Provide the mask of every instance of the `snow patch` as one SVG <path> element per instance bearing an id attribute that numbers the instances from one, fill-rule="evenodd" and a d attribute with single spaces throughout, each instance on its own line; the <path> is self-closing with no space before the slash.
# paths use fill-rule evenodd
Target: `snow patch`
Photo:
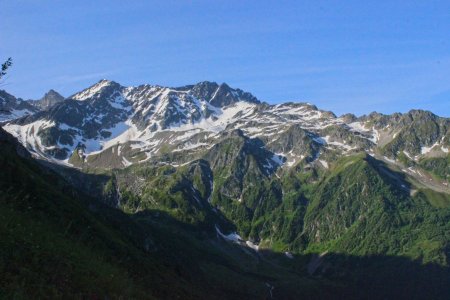
<path id="1" fill-rule="evenodd" d="M 295 258 L 294 257 L 293 254 L 289 252 L 285 252 L 285 256 L 291 259 Z"/>
<path id="2" fill-rule="evenodd" d="M 271 159 L 276 165 L 280 166 L 284 164 L 283 160 L 283 156 L 279 154 L 274 154 Z"/>
<path id="3" fill-rule="evenodd" d="M 360 122 L 355 122 L 347 124 L 353 131 L 362 132 L 366 132 L 370 130 L 366 129 L 364 124 Z"/>
<path id="4" fill-rule="evenodd" d="M 436 143 L 429 147 L 425 146 L 422 146 L 421 149 L 421 154 L 423 154 L 423 155 L 428 153 L 436 146 L 438 146 L 438 142 L 436 142 Z"/>
<path id="5" fill-rule="evenodd" d="M 246 241 L 246 245 L 256 251 L 260 250 L 259 249 L 259 245 L 255 244 L 254 243 L 250 241 Z"/>
<path id="6" fill-rule="evenodd" d="M 373 127 L 372 130 L 373 131 L 372 138 L 369 139 L 375 144 L 377 144 L 380 139 L 380 134 L 378 130 Z"/>
<path id="7" fill-rule="evenodd" d="M 103 80 L 101 81 L 90 88 L 87 89 L 79 93 L 75 94 L 72 98 L 72 99 L 82 101 L 88 99 L 92 97 L 98 93 L 104 88 L 110 85 L 111 83 L 112 82 L 107 80 Z"/>
<path id="8" fill-rule="evenodd" d="M 403 151 L 403 152 L 409 159 L 414 160 L 414 159 L 407 151 Z"/>
<path id="9" fill-rule="evenodd" d="M 328 169 L 329 167 L 327 162 L 323 160 L 318 160 L 322 165 L 324 168 Z"/>
<path id="10" fill-rule="evenodd" d="M 389 162 L 395 164 L 395 160 L 389 158 L 385 156 L 383 156 L 384 159 Z"/>
<path id="11" fill-rule="evenodd" d="M 235 232 L 231 233 L 227 235 L 223 234 L 216 225 L 215 227 L 217 234 L 218 234 L 223 238 L 227 240 L 232 242 L 237 243 L 243 242 L 243 239 Z"/>

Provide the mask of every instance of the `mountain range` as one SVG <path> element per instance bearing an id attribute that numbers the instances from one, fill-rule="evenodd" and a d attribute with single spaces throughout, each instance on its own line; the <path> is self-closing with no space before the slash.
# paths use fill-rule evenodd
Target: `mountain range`
<path id="1" fill-rule="evenodd" d="M 0 123 L 4 122 L 25 116 L 30 115 L 42 110 L 48 110 L 54 105 L 64 100 L 64 97 L 52 89 L 44 95 L 41 99 L 37 100 L 24 100 L 13 96 L 4 91 L 0 91 Z"/>
<path id="2" fill-rule="evenodd" d="M 5 210 L 18 220 L 25 220 L 38 236 L 48 230 L 56 237 L 60 246 L 52 250 L 64 262 L 55 263 L 57 274 L 71 274 L 65 283 L 50 279 L 48 287 L 58 296 L 76 295 L 84 297 L 93 293 L 100 296 L 134 298 L 237 298 L 275 299 L 318 298 L 446 298 L 450 296 L 449 260 L 450 256 L 450 119 L 421 110 L 385 115 L 376 112 L 359 117 L 349 114 L 338 116 L 308 103 L 286 103 L 271 105 L 242 90 L 208 81 L 176 88 L 153 85 L 126 87 L 109 80 L 101 81 L 65 99 L 52 89 L 39 101 L 25 101 L 0 90 L 2 113 L 2 168 L 9 176 L 0 177 Z M 17 256 L 12 261 L 17 266 L 24 264 L 31 270 L 25 283 L 46 285 L 39 280 L 39 263 L 26 261 Z M 83 269 L 89 258 L 88 251 L 100 251 L 103 259 L 93 258 L 101 267 L 120 277 L 108 282 L 106 272 Z M 10 252 L 14 244 L 27 245 L 33 240 L 8 231 L 8 221 L 3 229 L 9 238 L 3 244 Z M 9 286 L 2 287 L 10 297 L 20 284 L 13 267 L 3 264 L 3 273 L 8 274 Z M 82 249 L 74 257 L 65 252 L 65 244 Z M 85 274 L 94 274 L 99 285 L 83 282 Z M 44 296 L 40 292 L 25 290 L 24 295 Z M 38 242 L 51 249 L 51 243 L 42 237 Z M 38 258 L 47 253 L 33 250 L 30 255 Z M 93 228 L 89 238 L 83 226 Z M 23 210 L 36 205 L 38 212 Z M 46 223 L 42 230 L 34 224 Z M 56 270 L 48 267 L 48 275 Z M 60 232 L 58 226 L 69 228 Z M 113 245 L 111 252 L 105 245 Z"/>

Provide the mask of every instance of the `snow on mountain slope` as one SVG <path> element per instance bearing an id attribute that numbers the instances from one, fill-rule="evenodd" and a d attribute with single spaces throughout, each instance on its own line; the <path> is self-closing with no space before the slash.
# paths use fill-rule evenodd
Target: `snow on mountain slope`
<path id="1" fill-rule="evenodd" d="M 0 123 L 33 114 L 39 110 L 39 109 L 31 105 L 25 101 L 19 98 L 13 96 L 2 90 L 0 90 Z"/>
<path id="2" fill-rule="evenodd" d="M 426 155 L 448 148 L 448 120 L 419 112 L 389 116 L 373 114 L 359 118 L 345 116 L 338 118 L 333 113 L 320 110 L 308 103 L 288 103 L 273 105 L 262 103 L 249 93 L 221 84 L 206 82 L 175 88 L 171 88 L 154 85 L 143 85 L 135 87 L 124 87 L 114 81 L 104 80 L 72 96 L 44 112 L 9 122 L 3 127 L 15 136 L 37 156 L 57 162 L 79 166 L 83 164 L 105 167 L 123 167 L 172 152 L 172 164 L 179 164 L 209 148 L 226 137 L 224 133 L 239 129 L 245 136 L 261 141 L 263 147 L 280 157 L 279 161 L 282 167 L 290 167 L 303 160 L 328 169 L 326 160 L 336 154 L 345 155 L 354 151 L 372 151 L 381 144 L 390 146 L 401 136 L 408 134 L 407 127 L 413 122 L 433 122 L 442 127 L 439 134 L 431 139 L 422 138 L 423 142 L 416 150 L 405 144 L 391 154 L 395 159 L 396 151 L 405 150 L 415 156 Z M 434 151 L 425 151 L 432 146 Z"/>

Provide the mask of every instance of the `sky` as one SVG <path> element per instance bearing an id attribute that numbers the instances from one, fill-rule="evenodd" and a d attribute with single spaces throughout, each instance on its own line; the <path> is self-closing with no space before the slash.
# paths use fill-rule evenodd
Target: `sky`
<path id="1" fill-rule="evenodd" d="M 98 0 L 94 1 L 0 0 L 0 61 L 12 56 L 14 64 L 0 87 L 14 95 L 26 99 L 38 99 L 51 88 L 68 97 L 104 78 L 116 81 L 125 86 L 132 86 L 146 83 L 167 86 L 181 86 L 206 80 L 227 83 L 233 87 L 249 91 L 261 100 L 270 103 L 293 101 L 309 102 L 339 115 L 349 112 L 359 115 L 377 111 L 384 113 L 405 112 L 413 108 L 430 110 L 438 115 L 450 117 L 450 1 L 298 1 L 249 1 L 241 0 L 187 1 L 134 1 Z"/>

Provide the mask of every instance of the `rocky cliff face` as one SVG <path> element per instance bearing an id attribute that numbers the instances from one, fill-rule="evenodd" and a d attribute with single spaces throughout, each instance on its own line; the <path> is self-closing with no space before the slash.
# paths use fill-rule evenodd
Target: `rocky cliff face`
<path id="1" fill-rule="evenodd" d="M 112 81 L 103 80 L 43 112 L 13 121 L 6 125 L 5 129 L 21 140 L 26 147 L 43 158 L 75 166 L 82 164 L 105 168 L 124 167 L 134 163 L 150 160 L 168 152 L 180 152 L 187 156 L 196 157 L 219 141 L 222 134 L 239 129 L 248 138 L 260 140 L 266 149 L 282 157 L 283 167 L 291 167 L 302 161 L 313 163 L 321 161 L 324 166 L 334 157 L 357 151 L 376 152 L 390 159 L 408 159 L 414 161 L 427 157 L 443 157 L 449 151 L 449 120 L 424 111 L 413 110 L 405 114 L 384 115 L 375 113 L 358 118 L 347 115 L 338 118 L 330 112 L 323 111 L 310 104 L 292 103 L 273 105 L 262 103 L 249 93 L 221 84 L 202 82 L 195 85 L 174 88 L 146 85 L 135 87 L 124 87 Z M 113 165 L 100 162 L 114 161 Z M 173 163 L 185 163 L 185 159 Z"/>
<path id="2" fill-rule="evenodd" d="M 27 102 L 40 110 L 47 110 L 59 103 L 63 102 L 65 98 L 57 92 L 51 88 L 41 99 L 37 100 L 28 100 Z"/>

